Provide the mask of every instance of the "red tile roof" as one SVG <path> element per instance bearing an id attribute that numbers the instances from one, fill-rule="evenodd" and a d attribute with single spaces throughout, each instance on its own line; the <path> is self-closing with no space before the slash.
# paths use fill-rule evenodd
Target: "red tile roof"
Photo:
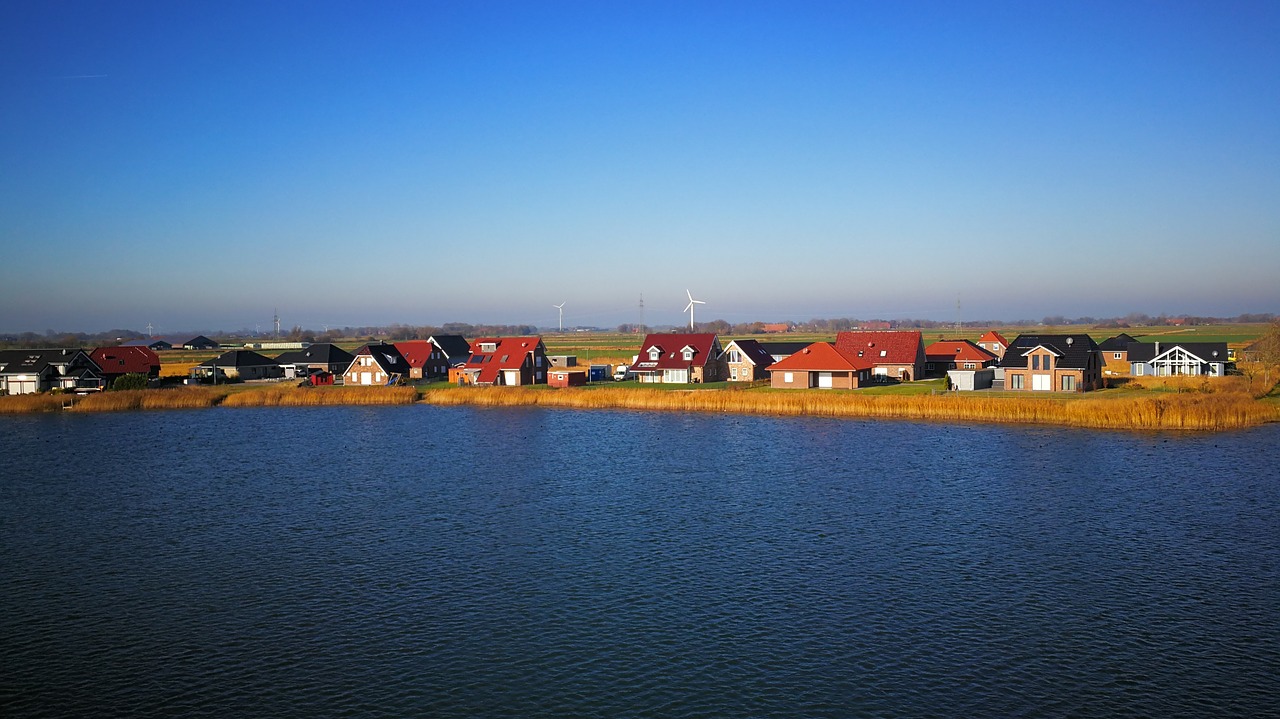
<path id="1" fill-rule="evenodd" d="M 838 333 L 835 346 L 845 353 L 864 357 L 874 364 L 914 364 L 922 360 L 922 334 L 918 331 L 850 331 Z"/>
<path id="2" fill-rule="evenodd" d="M 992 353 L 967 340 L 942 340 L 932 344 L 925 348 L 927 362 L 941 363 L 958 362 L 970 362 L 985 363 L 994 361 L 997 357 Z"/>
<path id="3" fill-rule="evenodd" d="M 630 369 L 640 372 L 650 372 L 671 369 L 688 369 L 694 366 L 704 366 L 709 362 L 715 360 L 718 349 L 717 335 L 713 333 L 681 334 L 650 334 L 646 336 L 636 360 Z M 692 360 L 685 360 L 682 353 L 686 347 L 693 349 Z M 651 360 L 651 347 L 660 351 L 656 360 Z"/>
<path id="4" fill-rule="evenodd" d="M 1005 347 L 1009 346 L 1009 341 L 996 331 L 988 331 L 978 339 L 979 342 L 988 342 L 997 341 Z"/>
<path id="5" fill-rule="evenodd" d="M 161 363 L 157 354 L 147 347 L 129 346 L 127 347 L 105 347 L 95 348 L 89 355 L 93 362 L 101 368 L 104 374 L 111 375 L 132 373 L 149 374 L 153 368 L 158 371 Z"/>
<path id="6" fill-rule="evenodd" d="M 769 371 L 862 371 L 872 369 L 873 363 L 864 357 L 858 357 L 856 352 L 842 351 L 830 342 L 816 342 L 770 366 Z"/>
<path id="7" fill-rule="evenodd" d="M 537 336 L 478 338 L 471 341 L 472 353 L 468 362 L 464 365 L 465 369 L 480 369 L 475 381 L 482 384 L 496 383 L 502 369 L 520 369 L 527 358 L 542 346 L 541 338 Z M 489 345 L 495 345 L 495 350 L 487 352 L 483 349 Z M 545 354 L 544 346 L 541 351 Z"/>
<path id="8" fill-rule="evenodd" d="M 431 355 L 438 348 L 428 340 L 410 340 L 393 343 L 410 367 L 419 369 L 423 368 L 430 359 Z"/>

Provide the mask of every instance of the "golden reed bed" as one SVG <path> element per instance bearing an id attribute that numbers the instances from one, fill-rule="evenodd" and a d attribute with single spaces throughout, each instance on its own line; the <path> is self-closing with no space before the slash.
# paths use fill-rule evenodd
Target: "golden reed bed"
<path id="1" fill-rule="evenodd" d="M 461 388 L 426 392 L 423 401 L 441 405 L 520 406 L 711 412 L 858 418 L 884 418 L 968 422 L 1031 423 L 1093 428 L 1134 429 L 1222 430 L 1249 427 L 1280 419 L 1276 407 L 1240 393 L 1142 395 L 1089 399 L 995 397 L 967 394 L 924 396 L 859 395 L 855 393 L 789 392 L 664 391 L 639 389 L 593 389 L 528 390 L 517 388 Z"/>
<path id="2" fill-rule="evenodd" d="M 215 406 L 236 407 L 360 405 L 401 405 L 416 402 L 418 395 L 412 387 L 334 388 L 269 387 L 238 390 L 207 388 L 193 388 L 107 392 L 85 396 L 43 394 L 0 397 L 0 413 L 26 413 L 64 410 L 82 412 L 206 408 Z"/>
<path id="3" fill-rule="evenodd" d="M 1257 400 L 1239 383 L 1227 391 L 1190 391 L 1181 387 L 1121 396 L 1064 399 L 952 394 L 933 396 L 860 395 L 856 393 L 698 390 L 688 391 L 654 390 L 633 387 L 612 389 L 441 388 L 427 391 L 422 400 L 435 405 L 530 406 L 570 408 L 706 412 L 859 418 L 884 418 L 964 422 L 1029 423 L 1092 428 L 1158 430 L 1222 430 L 1249 427 L 1280 420 L 1280 406 Z M 0 397 L 0 414 L 61 411 L 79 412 L 224 407 L 387 405 L 412 404 L 419 395 L 412 387 L 383 387 L 319 388 L 269 387 L 248 389 L 198 388 L 109 392 L 82 397 L 49 394 Z"/>

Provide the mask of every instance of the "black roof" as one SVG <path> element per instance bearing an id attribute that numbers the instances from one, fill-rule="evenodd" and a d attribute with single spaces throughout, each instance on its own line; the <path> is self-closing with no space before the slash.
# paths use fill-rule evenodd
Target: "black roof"
<path id="1" fill-rule="evenodd" d="M 1090 357 L 1099 351 L 1099 345 L 1087 334 L 1025 334 L 1019 336 L 1011 343 L 998 366 L 1006 368 L 1027 368 L 1027 358 L 1023 355 L 1038 346 L 1043 346 L 1055 353 L 1057 357 L 1055 363 L 1058 367 L 1066 369 L 1088 369 Z"/>
<path id="2" fill-rule="evenodd" d="M 471 354 L 471 348 L 469 344 L 462 335 L 433 335 L 428 339 L 434 344 L 450 359 L 465 358 Z"/>
<path id="3" fill-rule="evenodd" d="M 369 354 L 386 374 L 402 374 L 408 372 L 410 368 L 408 362 L 396 346 L 390 343 L 370 343 L 356 350 L 356 355 Z"/>
<path id="4" fill-rule="evenodd" d="M 792 355 L 809 346 L 812 342 L 764 342 L 762 341 L 758 344 L 765 349 L 771 356 L 784 355 Z"/>
<path id="5" fill-rule="evenodd" d="M 763 343 L 753 339 L 741 339 L 732 341 L 728 344 L 735 344 L 744 354 L 750 362 L 754 365 L 767 367 L 774 362 L 771 352 L 763 346 Z"/>
<path id="6" fill-rule="evenodd" d="M 83 355 L 81 362 L 87 366 L 97 367 L 82 348 L 56 348 L 54 349 L 22 349 L 0 350 L 0 373 L 19 374 L 39 374 L 50 366 L 66 365 L 76 360 L 78 355 Z"/>
<path id="7" fill-rule="evenodd" d="M 1194 343 L 1161 341 L 1148 343 L 1136 342 L 1129 345 L 1128 350 L 1128 358 L 1130 362 L 1147 362 L 1177 346 L 1206 362 L 1221 362 L 1226 363 L 1228 355 L 1226 342 L 1200 342 Z"/>
<path id="8" fill-rule="evenodd" d="M 1129 344 L 1139 341 L 1125 333 L 1122 333 L 1105 340 L 1099 344 L 1099 349 L 1106 351 L 1122 351 L 1127 350 Z"/>
<path id="9" fill-rule="evenodd" d="M 251 350 L 239 349 L 228 351 L 213 359 L 200 364 L 201 367 L 244 367 L 268 365 L 276 365 L 277 361 Z"/>
<path id="10" fill-rule="evenodd" d="M 292 364 L 310 364 L 349 365 L 355 356 L 332 343 L 317 343 L 303 349 L 285 352 L 276 358 L 276 363 L 283 365 Z"/>

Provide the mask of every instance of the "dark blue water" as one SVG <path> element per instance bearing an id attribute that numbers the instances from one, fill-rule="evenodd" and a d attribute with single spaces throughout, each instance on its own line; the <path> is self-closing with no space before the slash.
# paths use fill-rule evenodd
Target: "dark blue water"
<path id="1" fill-rule="evenodd" d="M 230 410 L 0 418 L 0 712 L 4 716 L 846 717 L 857 716 L 1262 716 L 1280 707 L 1280 427 L 1213 435 L 1148 435 L 1049 429 L 636 413 L 455 409 L 418 407 Z"/>

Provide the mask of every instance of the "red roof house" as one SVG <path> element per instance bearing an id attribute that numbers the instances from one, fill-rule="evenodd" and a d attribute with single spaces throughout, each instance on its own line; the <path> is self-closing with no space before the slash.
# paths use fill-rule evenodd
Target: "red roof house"
<path id="1" fill-rule="evenodd" d="M 772 388 L 802 389 L 809 388 L 838 389 L 855 389 L 870 381 L 874 365 L 868 358 L 858 356 L 856 352 L 845 351 L 828 342 L 817 342 L 769 366 Z"/>
<path id="2" fill-rule="evenodd" d="M 941 376 L 949 370 L 957 369 L 964 370 L 975 370 L 994 365 L 999 360 L 994 354 L 968 340 L 941 340 L 925 347 L 926 359 L 926 374 L 932 376 Z"/>
<path id="3" fill-rule="evenodd" d="M 650 334 L 646 336 L 640 351 L 630 369 L 640 383 L 694 383 L 724 381 L 728 376 L 728 371 L 717 336 L 711 333 L 681 334 L 670 333 L 666 334 Z"/>
<path id="4" fill-rule="evenodd" d="M 979 346 L 995 355 L 998 360 L 1003 358 L 1005 352 L 1010 345 L 1009 341 L 996 331 L 989 331 L 980 337 L 977 344 Z"/>
<path id="5" fill-rule="evenodd" d="M 429 340 L 410 340 L 393 343 L 409 365 L 409 377 L 416 379 L 446 376 L 448 368 L 447 359 L 438 346 Z"/>
<path id="6" fill-rule="evenodd" d="M 923 377 L 926 362 L 921 332 L 917 331 L 851 331 L 838 333 L 835 345 L 842 353 L 866 359 L 873 364 L 872 380 L 887 381 L 891 380 L 910 381 Z"/>
<path id="7" fill-rule="evenodd" d="M 116 378 L 125 374 L 141 374 L 151 378 L 159 377 L 161 365 L 158 355 L 148 347 L 138 346 L 122 346 L 118 347 L 99 347 L 91 351 L 90 358 L 101 370 L 103 378 L 109 385 Z"/>
<path id="8" fill-rule="evenodd" d="M 535 384 L 546 384 L 548 363 L 545 346 L 539 336 L 522 336 L 520 337 L 482 338 L 471 341 L 471 358 L 459 369 L 460 373 L 466 375 L 465 383 L 479 385 L 498 385 L 513 386 Z"/>

